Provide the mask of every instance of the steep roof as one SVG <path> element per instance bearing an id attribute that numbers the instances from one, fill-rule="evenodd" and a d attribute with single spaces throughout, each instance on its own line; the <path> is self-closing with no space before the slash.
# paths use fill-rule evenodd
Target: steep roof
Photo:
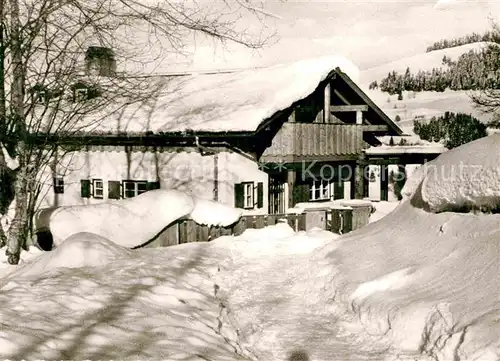
<path id="1" fill-rule="evenodd" d="M 193 74 L 173 74 L 154 79 L 163 82 L 163 91 L 159 92 L 156 97 L 146 104 L 128 105 L 124 111 L 108 116 L 93 127 L 93 131 L 108 132 L 126 132 L 137 133 L 149 131 L 154 132 L 176 132 L 190 130 L 201 132 L 254 132 L 262 122 L 278 111 L 288 108 L 295 102 L 306 97 L 314 91 L 320 82 L 330 74 L 332 70 L 338 67 L 351 76 L 356 78 L 358 74 L 357 67 L 342 57 L 334 56 L 307 60 L 263 68 L 215 73 Z"/>

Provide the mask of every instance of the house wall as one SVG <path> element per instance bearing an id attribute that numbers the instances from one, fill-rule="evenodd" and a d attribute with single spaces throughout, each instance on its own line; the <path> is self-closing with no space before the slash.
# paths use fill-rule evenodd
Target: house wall
<path id="1" fill-rule="evenodd" d="M 129 151 L 124 147 L 116 147 L 94 147 L 87 150 L 70 152 L 59 158 L 55 157 L 51 165 L 44 168 L 41 173 L 42 191 L 39 207 L 48 207 L 87 204 L 93 204 L 108 201 L 108 181 L 141 180 L 153 182 L 158 180 L 162 189 L 176 189 L 189 192 L 199 197 L 213 200 L 214 194 L 214 170 L 215 166 L 214 155 L 202 156 L 196 149 L 184 149 L 179 152 L 173 150 L 155 151 L 151 149 L 144 151 L 137 149 Z M 238 153 L 233 152 L 227 149 L 219 149 L 217 154 L 218 180 L 218 202 L 235 206 L 234 184 L 242 182 L 264 182 L 264 204 L 262 208 L 244 211 L 250 214 L 260 214 L 267 213 L 268 207 L 268 175 L 259 169 L 256 162 Z M 102 179 L 104 184 L 104 199 L 88 198 L 81 198 L 81 179 Z M 55 194 L 53 186 L 53 175 L 64 178 L 64 194 Z"/>

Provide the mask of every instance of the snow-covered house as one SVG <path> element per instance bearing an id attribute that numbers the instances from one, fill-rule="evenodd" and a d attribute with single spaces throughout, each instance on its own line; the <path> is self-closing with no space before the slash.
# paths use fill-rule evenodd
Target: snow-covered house
<path id="1" fill-rule="evenodd" d="M 326 57 L 270 67 L 237 71 L 196 74 L 179 74 L 156 76 L 153 81 L 164 82 L 166 90 L 145 104 L 129 106 L 86 129 L 75 139 L 75 132 L 66 137 L 60 134 L 52 140 L 63 144 L 79 144 L 78 149 L 65 153 L 46 170 L 46 184 L 41 207 L 87 204 L 132 197 L 154 188 L 173 188 L 187 190 L 199 196 L 243 208 L 249 213 L 281 213 L 298 202 L 363 197 L 367 181 L 363 175 L 363 150 L 379 143 L 376 137 L 382 135 L 400 135 L 403 131 L 355 84 L 356 68 L 341 57 Z"/>

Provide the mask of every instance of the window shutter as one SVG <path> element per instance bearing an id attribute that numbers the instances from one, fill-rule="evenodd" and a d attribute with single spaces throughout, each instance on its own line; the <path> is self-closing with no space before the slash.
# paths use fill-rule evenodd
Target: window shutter
<path id="1" fill-rule="evenodd" d="M 334 198 L 335 200 L 344 198 L 344 182 L 340 181 L 338 181 L 334 183 Z"/>
<path id="2" fill-rule="evenodd" d="M 257 208 L 263 208 L 264 204 L 264 186 L 263 182 L 259 182 L 257 185 Z"/>
<path id="3" fill-rule="evenodd" d="M 244 188 L 243 184 L 239 183 L 234 185 L 235 201 L 235 207 L 238 208 L 244 208 Z"/>
<path id="4" fill-rule="evenodd" d="M 120 199 L 121 197 L 121 182 L 119 181 L 108 181 L 108 198 L 111 199 Z"/>
<path id="5" fill-rule="evenodd" d="M 293 196 L 294 204 L 289 206 L 292 207 L 296 204 L 302 202 L 309 202 L 310 200 L 310 189 L 311 185 L 309 183 L 303 182 L 305 183 L 296 183 L 294 188 L 293 191 Z"/>
<path id="6" fill-rule="evenodd" d="M 160 188 L 160 182 L 158 181 L 154 181 L 156 182 L 148 182 L 147 185 L 147 190 L 161 189 Z"/>
<path id="7" fill-rule="evenodd" d="M 90 198 L 91 194 L 91 184 L 90 180 L 86 179 L 82 179 L 81 182 L 81 197 L 84 198 Z"/>

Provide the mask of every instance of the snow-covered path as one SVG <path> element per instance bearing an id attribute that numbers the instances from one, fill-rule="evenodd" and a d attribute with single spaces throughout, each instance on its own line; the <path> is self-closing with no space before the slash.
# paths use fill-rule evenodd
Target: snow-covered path
<path id="1" fill-rule="evenodd" d="M 307 233 L 288 234 L 285 226 L 276 226 L 254 233 L 264 239 L 274 239 L 264 245 L 249 234 L 247 240 L 231 244 L 219 241 L 219 245 L 232 248 L 232 258 L 226 262 L 223 271 L 217 275 L 218 282 L 226 287 L 221 289 L 220 296 L 228 304 L 230 321 L 238 330 L 240 344 L 251 351 L 257 360 L 294 360 L 294 357 L 301 360 L 373 360 L 376 353 L 373 348 L 364 351 L 352 338 L 343 338 L 340 334 L 339 321 L 346 316 L 338 309 L 334 299 L 324 300 L 322 296 L 323 282 L 335 268 L 327 265 L 313 265 L 313 253 L 318 249 L 334 242 L 339 237 L 328 232 L 312 231 Z M 317 274 L 318 266 L 322 268 L 322 274 Z M 274 233 L 273 238 L 264 232 Z"/>

